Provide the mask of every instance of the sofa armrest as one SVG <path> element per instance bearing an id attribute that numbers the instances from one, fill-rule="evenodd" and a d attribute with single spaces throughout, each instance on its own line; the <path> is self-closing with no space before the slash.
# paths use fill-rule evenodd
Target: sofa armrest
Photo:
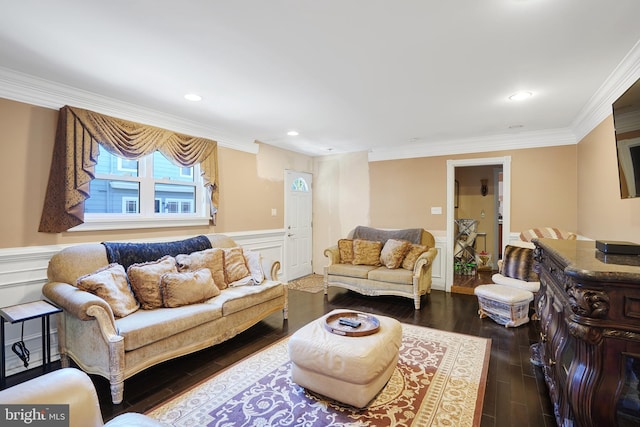
<path id="1" fill-rule="evenodd" d="M 268 258 L 262 257 L 261 260 L 263 270 L 265 274 L 265 277 L 267 280 L 278 281 L 279 272 L 281 267 L 280 261 L 274 260 Z"/>
<path id="2" fill-rule="evenodd" d="M 84 321 L 93 320 L 97 320 L 104 335 L 107 341 L 113 341 L 118 334 L 113 313 L 108 303 L 100 297 L 80 289 L 67 283 L 55 282 L 49 282 L 43 286 L 42 292 L 45 297 L 64 310 L 64 312 Z"/>
<path id="3" fill-rule="evenodd" d="M 432 265 L 434 260 L 438 253 L 438 250 L 435 248 L 430 248 L 429 250 L 421 254 L 416 261 L 414 268 L 414 276 L 419 276 L 422 272 L 424 266 L 424 271 L 427 271 Z"/>
<path id="4" fill-rule="evenodd" d="M 340 256 L 339 252 L 338 247 L 339 246 L 335 245 L 326 249 L 325 248 L 324 255 L 325 257 L 329 258 L 329 263 L 328 265 L 336 264 L 340 263 Z"/>

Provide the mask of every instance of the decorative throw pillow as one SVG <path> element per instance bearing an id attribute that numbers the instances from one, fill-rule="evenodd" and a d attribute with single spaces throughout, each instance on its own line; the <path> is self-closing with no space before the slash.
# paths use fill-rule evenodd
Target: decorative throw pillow
<path id="1" fill-rule="evenodd" d="M 204 268 L 199 270 L 191 272 L 180 272 L 166 273 L 161 276 L 160 286 L 164 307 L 176 307 L 203 302 L 220 294 L 220 290 L 215 284 L 209 269 Z"/>
<path id="2" fill-rule="evenodd" d="M 537 281 L 537 276 L 533 270 L 533 250 L 529 248 L 507 245 L 504 252 L 500 272 L 503 276 L 509 277 L 525 281 Z"/>
<path id="3" fill-rule="evenodd" d="M 411 244 L 410 248 L 405 257 L 402 263 L 402 268 L 409 270 L 413 270 L 415 266 L 417 260 L 424 252 L 428 251 L 428 247 L 424 245 Z"/>
<path id="4" fill-rule="evenodd" d="M 127 273 L 132 289 L 143 309 L 152 309 L 162 307 L 162 297 L 160 289 L 160 279 L 162 275 L 166 273 L 177 272 L 176 263 L 175 259 L 170 256 L 166 256 L 158 260 L 145 263 L 133 264 L 127 269 Z"/>
<path id="5" fill-rule="evenodd" d="M 411 243 L 405 240 L 388 239 L 381 250 L 380 260 L 383 265 L 390 269 L 396 269 L 401 266 L 405 256 L 411 247 Z"/>
<path id="6" fill-rule="evenodd" d="M 354 257 L 353 264 L 358 265 L 370 265 L 375 266 L 380 265 L 380 256 L 383 244 L 377 241 L 372 241 L 361 239 L 355 239 L 353 242 L 353 247 Z"/>
<path id="7" fill-rule="evenodd" d="M 251 278 L 254 284 L 258 285 L 262 283 L 265 278 L 265 274 L 262 267 L 262 257 L 260 253 L 255 251 L 249 250 L 243 250 L 244 254 L 245 260 L 249 270 Z"/>
<path id="8" fill-rule="evenodd" d="M 340 263 L 353 263 L 354 256 L 353 243 L 353 239 L 339 239 L 338 242 L 338 247 L 340 258 Z"/>
<path id="9" fill-rule="evenodd" d="M 220 248 L 214 248 L 195 252 L 188 255 L 182 254 L 176 256 L 176 261 L 178 272 L 195 271 L 204 268 L 209 269 L 216 286 L 220 289 L 225 289 L 227 286 L 224 269 L 224 251 Z"/>
<path id="10" fill-rule="evenodd" d="M 136 311 L 140 306 L 128 284 L 126 273 L 123 266 L 119 264 L 114 263 L 83 276 L 77 279 L 77 287 L 96 295 L 105 300 L 111 308 L 115 317 L 124 317 Z"/>
<path id="11" fill-rule="evenodd" d="M 224 248 L 224 268 L 226 280 L 227 283 L 235 282 L 248 276 L 251 276 L 245 260 L 242 247 L 233 247 L 231 248 Z"/>

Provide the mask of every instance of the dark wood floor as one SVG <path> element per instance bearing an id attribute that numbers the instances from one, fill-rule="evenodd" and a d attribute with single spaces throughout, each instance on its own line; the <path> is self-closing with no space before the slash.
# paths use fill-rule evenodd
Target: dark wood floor
<path id="1" fill-rule="evenodd" d="M 529 347 L 538 337 L 538 326 L 535 321 L 516 328 L 505 328 L 488 319 L 480 319 L 477 315 L 477 299 L 472 295 L 434 291 L 423 299 L 423 308 L 418 311 L 414 310 L 412 301 L 398 297 L 369 297 L 337 288 L 330 288 L 328 296 L 292 290 L 289 294 L 289 320 L 284 323 L 280 313 L 276 313 L 233 339 L 214 347 L 155 366 L 125 381 L 124 402 L 118 405 L 111 405 L 108 383 L 104 378 L 93 376 L 105 421 L 123 412 L 131 411 L 144 412 L 262 348 L 292 333 L 310 321 L 336 308 L 349 308 L 394 317 L 402 322 L 488 338 L 493 341 L 482 418 L 482 426 L 555 426 L 552 407 L 540 368 L 533 367 L 529 360 Z"/>

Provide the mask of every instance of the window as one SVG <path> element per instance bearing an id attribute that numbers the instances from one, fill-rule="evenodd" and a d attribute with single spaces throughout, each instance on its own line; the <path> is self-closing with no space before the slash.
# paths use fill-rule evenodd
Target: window
<path id="1" fill-rule="evenodd" d="M 303 178 L 299 177 L 293 181 L 293 182 L 291 186 L 291 191 L 309 192 L 309 188 L 307 183 Z"/>
<path id="2" fill-rule="evenodd" d="M 138 221 L 136 226 L 141 228 L 139 221 L 152 221 L 153 226 L 162 226 L 162 221 L 168 222 L 167 226 L 175 226 L 178 219 L 201 220 L 196 223 L 189 222 L 188 226 L 208 222 L 205 213 L 205 204 L 202 181 L 193 177 L 199 177 L 199 166 L 185 167 L 174 165 L 158 151 L 138 160 L 123 159 L 109 153 L 99 145 L 100 154 L 95 169 L 95 179 L 90 182 L 90 198 L 85 201 L 85 223 L 82 228 L 93 228 L 87 224 L 111 222 L 121 223 L 128 220 Z M 108 226 L 99 228 L 117 228 Z"/>

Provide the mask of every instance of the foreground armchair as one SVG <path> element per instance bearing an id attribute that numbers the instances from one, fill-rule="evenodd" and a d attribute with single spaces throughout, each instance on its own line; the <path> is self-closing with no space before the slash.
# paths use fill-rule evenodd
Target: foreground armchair
<path id="1" fill-rule="evenodd" d="M 0 404 L 38 405 L 69 404 L 69 427 L 86 427 L 103 426 L 114 427 L 123 426 L 155 427 L 163 425 L 153 419 L 138 413 L 126 413 L 116 417 L 105 424 L 102 417 L 98 399 L 93 383 L 86 373 L 74 368 L 63 368 L 0 391 Z"/>

